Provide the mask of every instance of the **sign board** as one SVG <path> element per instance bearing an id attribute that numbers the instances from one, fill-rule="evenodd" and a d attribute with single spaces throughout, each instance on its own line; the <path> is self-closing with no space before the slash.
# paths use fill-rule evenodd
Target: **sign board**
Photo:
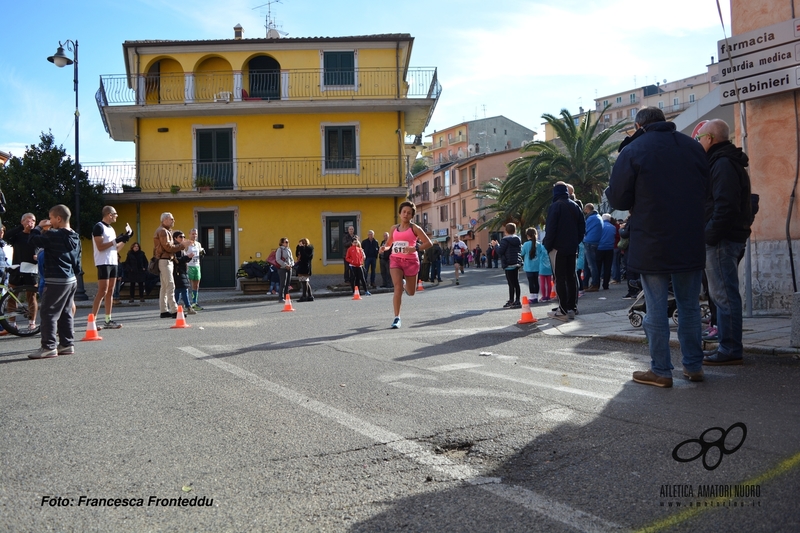
<path id="1" fill-rule="evenodd" d="M 719 41 L 717 50 L 720 63 L 728 59 L 729 55 L 733 58 L 800 40 L 800 19 L 791 19 L 773 25 L 730 37 Z"/>
<path id="2" fill-rule="evenodd" d="M 734 78 L 738 80 L 759 74 L 794 66 L 800 65 L 800 42 L 793 42 L 742 56 L 736 58 L 729 61 L 725 57 L 721 58 L 719 65 L 719 75 L 717 82 L 721 84 L 733 82 Z"/>
<path id="3" fill-rule="evenodd" d="M 475 226 L 477 224 L 477 220 L 473 218 L 474 219 L 470 219 L 470 224 L 471 226 Z"/>
<path id="4" fill-rule="evenodd" d="M 729 105 L 737 103 L 737 91 L 739 100 L 745 101 L 800 88 L 800 67 L 791 67 L 782 70 L 738 80 L 736 84 L 728 83 L 721 85 L 720 106 Z"/>

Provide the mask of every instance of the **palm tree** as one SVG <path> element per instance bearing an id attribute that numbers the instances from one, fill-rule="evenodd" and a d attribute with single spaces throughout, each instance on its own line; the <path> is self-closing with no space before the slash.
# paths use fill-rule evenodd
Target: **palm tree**
<path id="1" fill-rule="evenodd" d="M 598 120 L 592 120 L 591 112 L 587 112 L 586 119 L 576 124 L 568 110 L 562 109 L 559 117 L 548 114 L 541 116 L 556 132 L 559 141 L 534 141 L 524 146 L 522 150 L 525 155 L 509 164 L 509 172 L 496 197 L 496 214 L 503 213 L 520 217 L 516 221 L 523 227 L 543 222 L 552 199 L 552 187 L 558 181 L 563 181 L 574 186 L 576 197 L 586 202 L 598 203 L 608 182 L 612 165 L 612 153 L 616 152 L 619 142 L 608 142 L 614 134 L 627 126 L 627 122 L 620 122 L 597 134 Z"/>
<path id="2" fill-rule="evenodd" d="M 490 203 L 478 209 L 479 215 L 484 217 L 484 221 L 476 228 L 478 232 L 485 229 L 492 231 L 497 231 L 505 224 L 510 221 L 519 219 L 519 213 L 513 213 L 506 210 L 504 206 L 500 205 L 497 201 L 502 188 L 503 180 L 497 177 L 493 177 L 488 181 L 483 183 L 475 193 L 475 198 L 488 200 Z"/>

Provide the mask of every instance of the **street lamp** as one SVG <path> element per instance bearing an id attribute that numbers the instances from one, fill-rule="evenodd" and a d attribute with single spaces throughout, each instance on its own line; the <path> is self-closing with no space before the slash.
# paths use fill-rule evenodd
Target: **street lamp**
<path id="1" fill-rule="evenodd" d="M 60 68 L 72 64 L 74 65 L 75 119 L 75 171 L 74 175 L 75 189 L 75 199 L 74 226 L 80 236 L 80 201 L 79 178 L 80 167 L 79 158 L 79 119 L 80 115 L 79 111 L 78 88 L 78 41 L 67 40 L 63 43 L 59 41 L 59 45 L 55 54 L 46 59 Z M 82 272 L 77 272 L 77 290 L 75 295 L 75 299 L 81 301 L 89 300 L 84 287 Z M 69 58 L 64 51 L 64 45 L 69 50 L 74 52 L 73 56 L 74 60 Z"/>

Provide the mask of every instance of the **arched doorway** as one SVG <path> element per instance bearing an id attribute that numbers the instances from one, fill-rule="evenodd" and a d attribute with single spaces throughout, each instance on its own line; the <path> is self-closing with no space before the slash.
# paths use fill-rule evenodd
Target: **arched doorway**
<path id="1" fill-rule="evenodd" d="M 280 99 L 280 64 L 273 58 L 266 56 L 256 56 L 248 62 L 249 75 L 248 78 L 248 98 L 274 99 Z"/>

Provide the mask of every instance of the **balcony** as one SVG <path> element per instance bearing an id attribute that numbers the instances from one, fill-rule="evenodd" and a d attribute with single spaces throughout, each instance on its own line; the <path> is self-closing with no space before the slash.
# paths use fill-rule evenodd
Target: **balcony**
<path id="1" fill-rule="evenodd" d="M 451 138 L 448 138 L 448 145 L 452 145 L 464 142 L 466 142 L 466 136 L 465 134 L 461 134 Z"/>
<path id="2" fill-rule="evenodd" d="M 204 185 L 209 181 L 212 194 L 219 190 L 219 195 L 227 197 L 234 191 L 289 191 L 293 194 L 318 193 L 322 190 L 334 195 L 338 189 L 344 194 L 352 194 L 352 189 L 358 189 L 366 194 L 394 194 L 396 188 L 400 188 L 400 195 L 405 195 L 404 174 L 399 171 L 397 157 L 365 157 L 352 160 L 327 160 L 323 158 L 277 158 L 241 159 L 231 162 L 214 163 L 189 160 L 143 161 L 138 166 L 133 162 L 95 163 L 82 164 L 82 169 L 88 173 L 90 182 L 104 185 L 106 194 L 128 192 L 134 187 L 141 188 L 141 194 L 160 193 L 177 189 L 180 193 L 196 189 L 198 177 Z"/>

